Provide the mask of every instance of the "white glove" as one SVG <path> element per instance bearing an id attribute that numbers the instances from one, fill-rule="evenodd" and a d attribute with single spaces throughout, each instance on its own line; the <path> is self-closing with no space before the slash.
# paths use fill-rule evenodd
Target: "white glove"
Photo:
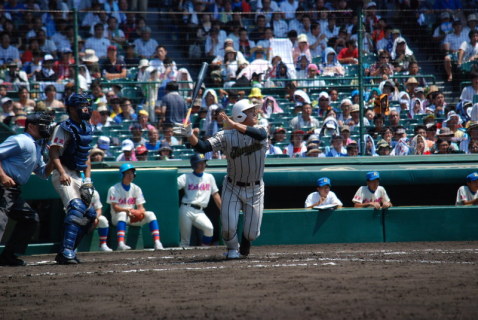
<path id="1" fill-rule="evenodd" d="M 175 125 L 173 128 L 173 133 L 178 136 L 181 136 L 190 137 L 193 135 L 193 131 L 192 124 L 190 123 L 186 126 L 180 123 L 175 123 Z"/>

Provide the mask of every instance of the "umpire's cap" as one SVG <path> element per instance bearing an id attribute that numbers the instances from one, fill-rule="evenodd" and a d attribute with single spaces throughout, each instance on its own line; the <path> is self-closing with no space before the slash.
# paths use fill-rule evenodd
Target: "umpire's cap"
<path id="1" fill-rule="evenodd" d="M 120 173 L 122 174 L 127 171 L 132 169 L 135 170 L 136 170 L 134 166 L 132 164 L 128 163 L 125 163 L 121 165 L 119 169 Z"/>
<path id="2" fill-rule="evenodd" d="M 190 163 L 193 168 L 199 163 L 202 162 L 206 162 L 207 160 L 203 154 L 199 154 L 197 153 L 193 155 L 192 155 L 190 159 Z"/>

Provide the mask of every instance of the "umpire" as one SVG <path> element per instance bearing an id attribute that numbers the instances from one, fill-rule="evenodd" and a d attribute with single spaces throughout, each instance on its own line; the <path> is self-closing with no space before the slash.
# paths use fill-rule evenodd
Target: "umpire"
<path id="1" fill-rule="evenodd" d="M 5 248 L 0 256 L 0 266 L 25 266 L 25 262 L 17 257 L 15 253 L 23 254 L 26 250 L 28 243 L 36 230 L 39 220 L 38 213 L 31 208 L 21 197 L 21 185 L 26 184 L 33 172 L 42 178 L 47 179 L 53 169 L 53 164 L 49 161 L 46 165 L 42 156 L 43 143 L 50 135 L 51 116 L 44 113 L 36 113 L 27 116 L 24 133 L 8 137 L 0 146 L 0 239 L 2 238 L 9 218 L 16 221 L 15 227 L 10 237 L 6 243 Z"/>

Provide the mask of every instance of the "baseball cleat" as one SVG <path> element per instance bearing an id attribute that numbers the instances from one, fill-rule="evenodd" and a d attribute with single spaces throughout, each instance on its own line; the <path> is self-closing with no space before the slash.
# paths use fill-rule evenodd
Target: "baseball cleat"
<path id="1" fill-rule="evenodd" d="M 99 249 L 99 250 L 103 252 L 110 252 L 114 251 L 112 249 L 108 247 L 106 243 L 102 243 Z"/>
<path id="2" fill-rule="evenodd" d="M 234 259 L 239 259 L 240 257 L 239 253 L 238 251 L 234 249 L 229 249 L 231 250 L 228 250 L 225 254 L 227 260 Z"/>
<path id="3" fill-rule="evenodd" d="M 17 257 L 13 254 L 9 255 L 3 254 L 1 255 L 0 256 L 0 266 L 26 266 L 26 263 L 22 260 Z"/>
<path id="4" fill-rule="evenodd" d="M 127 245 L 123 242 L 120 242 L 118 245 L 117 249 L 118 251 L 122 251 L 131 250 L 131 247 Z"/>
<path id="5" fill-rule="evenodd" d="M 159 241 L 155 241 L 154 248 L 154 250 L 163 250 L 164 248 L 161 242 L 158 240 Z"/>
<path id="6" fill-rule="evenodd" d="M 243 236 L 242 237 L 240 245 L 239 252 L 242 256 L 248 256 L 250 252 L 251 242 Z"/>
<path id="7" fill-rule="evenodd" d="M 66 258 L 63 254 L 59 253 L 58 253 L 55 258 L 55 260 L 58 264 L 63 265 L 67 265 L 78 264 L 79 262 L 76 258 L 70 259 Z"/>

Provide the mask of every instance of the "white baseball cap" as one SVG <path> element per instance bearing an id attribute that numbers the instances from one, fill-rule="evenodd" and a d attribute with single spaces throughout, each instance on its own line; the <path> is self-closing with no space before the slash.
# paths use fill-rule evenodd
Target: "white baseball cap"
<path id="1" fill-rule="evenodd" d="M 121 152 L 122 151 L 132 151 L 134 148 L 134 144 L 132 140 L 128 139 L 127 139 L 122 142 Z"/>

